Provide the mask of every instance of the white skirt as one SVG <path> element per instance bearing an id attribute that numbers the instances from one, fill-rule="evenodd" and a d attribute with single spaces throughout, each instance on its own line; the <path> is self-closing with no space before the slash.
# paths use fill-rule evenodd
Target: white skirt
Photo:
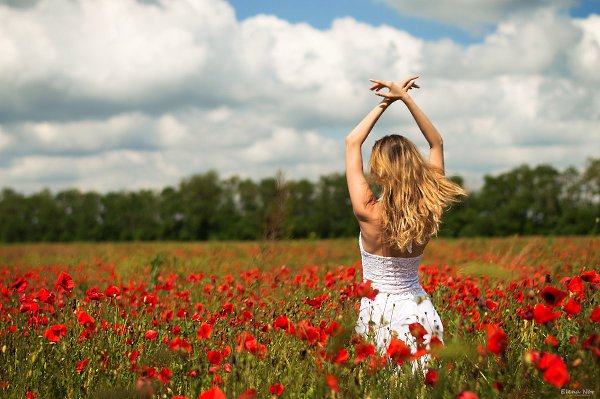
<path id="1" fill-rule="evenodd" d="M 443 326 L 441 320 L 430 299 L 427 295 L 379 293 L 373 301 L 363 296 L 361 303 L 359 317 L 355 328 L 356 332 L 363 335 L 374 342 L 380 355 L 385 355 L 392 335 L 403 340 L 414 354 L 417 350 L 416 339 L 410 334 L 409 327 L 411 323 L 418 322 L 426 329 L 427 333 L 424 337 L 424 344 L 428 350 L 432 336 L 437 336 L 443 343 Z M 419 358 L 422 371 L 426 370 L 430 355 L 425 355 Z M 413 360 L 412 365 L 414 373 L 419 365 Z"/>

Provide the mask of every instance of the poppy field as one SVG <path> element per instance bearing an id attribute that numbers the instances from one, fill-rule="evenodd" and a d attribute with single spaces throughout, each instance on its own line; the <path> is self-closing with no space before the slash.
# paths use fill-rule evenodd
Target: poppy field
<path id="1" fill-rule="evenodd" d="M 361 297 L 376 295 L 368 281 L 363 283 L 357 240 L 253 242 L 78 244 L 19 244 L 0 247 L 0 398 L 372 398 L 545 398 L 577 396 L 600 397 L 600 240 L 593 237 L 550 238 L 514 237 L 493 239 L 434 240 L 427 249 L 419 270 L 420 280 L 443 321 L 443 339 L 423 346 L 423 329 L 417 324 L 409 326 L 418 348 L 413 352 L 400 339 L 392 338 L 386 353 L 378 353 L 368 337 L 359 336 L 354 332 Z M 412 362 L 426 353 L 430 358 L 427 369 L 413 373 Z"/>

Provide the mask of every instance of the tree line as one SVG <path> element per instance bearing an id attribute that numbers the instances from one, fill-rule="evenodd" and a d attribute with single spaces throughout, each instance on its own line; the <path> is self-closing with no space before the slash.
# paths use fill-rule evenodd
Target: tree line
<path id="1" fill-rule="evenodd" d="M 147 190 L 111 192 L 103 194 L 72 189 L 53 193 L 46 189 L 29 196 L 5 187 L 0 194 L 0 242 L 158 240 L 241 240 L 295 238 L 327 238 L 357 236 L 358 226 L 353 215 L 344 175 L 337 173 L 322 176 L 315 182 L 307 180 L 286 180 L 282 174 L 256 181 L 235 176 L 222 180 L 214 170 L 184 179 L 175 187 L 167 187 L 159 191 Z M 483 186 L 446 212 L 439 235 L 448 237 L 526 235 L 570 235 L 598 234 L 600 212 L 600 159 L 589 159 L 583 172 L 572 167 L 560 171 L 549 165 L 530 166 L 524 165 L 497 176 L 485 176 Z M 463 178 L 454 175 L 453 180 L 462 185 Z"/>

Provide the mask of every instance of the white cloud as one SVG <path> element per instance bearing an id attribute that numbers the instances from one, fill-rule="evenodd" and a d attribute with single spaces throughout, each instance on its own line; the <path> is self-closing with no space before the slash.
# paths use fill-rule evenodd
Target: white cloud
<path id="1" fill-rule="evenodd" d="M 422 87 L 413 96 L 444 135 L 448 173 L 461 173 L 475 186 L 483 174 L 509 169 L 521 163 L 582 166 L 600 145 L 600 77 L 600 16 L 575 19 L 535 1 L 526 14 L 507 14 L 496 0 L 487 13 L 501 22 L 480 44 L 462 45 L 449 40 L 427 41 L 390 26 L 375 27 L 349 18 L 337 19 L 328 30 L 318 30 L 306 24 L 295 24 L 270 16 L 258 16 L 238 22 L 228 2 L 211 0 L 161 1 L 146 4 L 133 0 L 41 0 L 19 9 L 0 5 L 0 179 L 3 185 L 30 192 L 47 185 L 55 190 L 73 186 L 99 190 L 164 186 L 195 173 L 216 169 L 224 176 L 235 174 L 255 178 L 270 176 L 282 168 L 289 178 L 314 177 L 343 169 L 343 137 L 376 103 L 377 97 L 367 91 L 369 78 L 398 79 L 418 73 Z M 365 147 L 364 160 L 375 137 L 392 132 L 404 133 L 422 147 L 425 143 L 409 114 L 399 102 L 385 113 Z"/>

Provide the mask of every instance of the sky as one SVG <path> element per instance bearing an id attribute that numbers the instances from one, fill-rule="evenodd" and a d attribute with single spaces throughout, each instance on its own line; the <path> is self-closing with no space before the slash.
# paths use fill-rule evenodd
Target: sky
<path id="1" fill-rule="evenodd" d="M 216 170 L 222 178 L 234 175 L 256 179 L 273 176 L 281 169 L 288 179 L 311 178 L 344 170 L 344 137 L 379 100 L 369 89 L 369 78 L 399 80 L 417 74 L 421 88 L 410 93 L 444 137 L 447 174 L 464 176 L 468 188 L 478 189 L 485 174 L 499 174 L 523 164 L 549 164 L 560 170 L 570 166 L 584 168 L 587 158 L 600 156 L 600 0 L 420 0 L 229 0 L 0 0 L 0 185 L 28 194 L 47 188 L 54 192 L 71 188 L 104 192 L 121 190 L 160 189 L 198 173 Z M 384 113 L 362 150 L 366 162 L 374 139 L 389 133 L 405 134 L 427 153 L 425 141 L 402 103 L 398 101 Z"/>

